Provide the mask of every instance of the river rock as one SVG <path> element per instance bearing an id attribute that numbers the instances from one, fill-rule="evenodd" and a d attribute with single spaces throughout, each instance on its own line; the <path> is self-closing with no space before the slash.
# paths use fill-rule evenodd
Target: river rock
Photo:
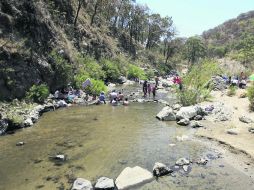
<path id="1" fill-rule="evenodd" d="M 126 167 L 117 178 L 115 182 L 118 189 L 119 190 L 129 189 L 132 187 L 145 183 L 149 182 L 153 180 L 153 176 L 151 172 L 138 166 L 136 166 L 132 168 L 128 167 Z"/>
<path id="2" fill-rule="evenodd" d="M 206 87 L 209 87 L 216 91 L 221 91 L 226 89 L 227 87 L 226 81 L 220 76 L 213 76 L 207 84 Z"/>
<path id="3" fill-rule="evenodd" d="M 29 116 L 33 123 L 37 122 L 39 118 L 39 112 L 36 110 L 32 110 L 29 115 Z"/>
<path id="4" fill-rule="evenodd" d="M 254 127 L 251 127 L 247 130 L 251 133 L 254 133 Z"/>
<path id="5" fill-rule="evenodd" d="M 186 126 L 190 124 L 190 120 L 187 118 L 183 118 L 185 119 L 181 119 L 181 120 L 177 122 L 177 124 L 182 126 Z"/>
<path id="6" fill-rule="evenodd" d="M 184 172 L 188 172 L 192 169 L 189 168 L 192 168 L 188 165 L 183 165 L 183 168 Z"/>
<path id="7" fill-rule="evenodd" d="M 175 110 L 179 111 L 182 106 L 179 104 L 174 104 L 172 108 L 174 110 Z"/>
<path id="8" fill-rule="evenodd" d="M 16 146 L 21 146 L 25 145 L 25 142 L 21 141 L 19 142 L 18 143 L 17 141 Z"/>
<path id="9" fill-rule="evenodd" d="M 233 129 L 227 129 L 226 132 L 231 135 L 238 135 L 239 131 L 237 129 L 231 128 Z"/>
<path id="10" fill-rule="evenodd" d="M 117 81 L 119 84 L 123 84 L 127 82 L 127 78 L 123 76 L 120 76 Z"/>
<path id="11" fill-rule="evenodd" d="M 4 134 L 7 130 L 9 125 L 7 120 L 3 119 L 1 120 L 0 121 L 0 135 Z"/>
<path id="12" fill-rule="evenodd" d="M 197 106 L 190 106 L 186 107 L 181 107 L 179 111 L 177 112 L 176 117 L 177 120 L 186 119 L 191 119 L 198 115 L 198 112 L 199 110 Z"/>
<path id="13" fill-rule="evenodd" d="M 173 111 L 173 109 L 168 106 L 164 107 L 156 116 L 156 118 L 160 119 L 158 120 L 167 121 L 175 121 L 176 119 L 176 117 Z"/>
<path id="14" fill-rule="evenodd" d="M 181 158 L 176 161 L 176 165 L 181 166 L 185 165 L 189 165 L 190 163 L 191 162 L 187 159 L 185 158 Z"/>
<path id="15" fill-rule="evenodd" d="M 31 118 L 27 118 L 24 122 L 25 127 L 29 127 L 33 125 L 33 122 Z"/>
<path id="16" fill-rule="evenodd" d="M 239 118 L 239 119 L 241 122 L 249 124 L 249 123 L 253 123 L 253 120 L 246 116 L 242 116 L 240 117 Z"/>
<path id="17" fill-rule="evenodd" d="M 206 165 L 208 163 L 209 159 L 205 157 L 206 158 L 201 158 L 195 162 L 198 164 L 201 165 Z"/>
<path id="18" fill-rule="evenodd" d="M 93 190 L 93 188 L 91 182 L 85 179 L 81 178 L 77 178 L 74 182 L 72 187 L 71 190 Z"/>
<path id="19" fill-rule="evenodd" d="M 153 168 L 153 175 L 157 177 L 163 176 L 173 172 L 174 171 L 169 168 L 164 164 L 157 162 L 156 162 Z"/>
<path id="20" fill-rule="evenodd" d="M 203 119 L 203 117 L 204 116 L 198 115 L 193 118 L 195 119 L 193 120 L 198 121 Z"/>
<path id="21" fill-rule="evenodd" d="M 196 121 L 191 121 L 190 123 L 190 127 L 195 128 L 199 128 L 204 126 L 200 123 L 201 122 Z"/>
<path id="22" fill-rule="evenodd" d="M 95 190 L 114 190 L 115 187 L 113 179 L 111 179 L 106 177 L 102 177 L 98 179 L 95 186 Z"/>
<path id="23" fill-rule="evenodd" d="M 179 142 L 189 140 L 189 137 L 186 135 L 181 135 L 183 136 L 178 136 L 176 137 L 177 141 L 181 141 Z"/>
<path id="24" fill-rule="evenodd" d="M 57 106 L 60 108 L 61 107 L 67 107 L 69 105 L 63 100 L 61 100 L 57 102 Z"/>

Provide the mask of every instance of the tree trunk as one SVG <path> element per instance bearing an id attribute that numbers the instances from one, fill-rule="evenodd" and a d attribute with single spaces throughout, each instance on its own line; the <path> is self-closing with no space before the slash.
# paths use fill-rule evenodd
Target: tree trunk
<path id="1" fill-rule="evenodd" d="M 91 25 L 92 26 L 94 22 L 94 19 L 97 13 L 99 6 L 99 0 L 98 0 L 95 5 L 94 12 L 91 18 L 90 26 Z"/>
<path id="2" fill-rule="evenodd" d="M 75 18 L 74 22 L 74 26 L 76 26 L 77 21 L 81 7 L 82 3 L 82 0 L 79 0 L 78 3 L 78 7 Z"/>

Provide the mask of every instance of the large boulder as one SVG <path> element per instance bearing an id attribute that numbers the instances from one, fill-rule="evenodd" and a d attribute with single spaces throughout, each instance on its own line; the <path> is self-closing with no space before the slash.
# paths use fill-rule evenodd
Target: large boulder
<path id="1" fill-rule="evenodd" d="M 33 122 L 31 118 L 27 118 L 24 122 L 25 127 L 29 127 L 33 125 Z"/>
<path id="2" fill-rule="evenodd" d="M 132 187 L 145 183 L 149 182 L 153 180 L 153 176 L 151 172 L 138 166 L 136 166 L 132 168 L 128 167 L 126 167 L 117 178 L 115 182 L 118 189 L 119 190 L 129 189 Z"/>
<path id="3" fill-rule="evenodd" d="M 156 116 L 156 118 L 160 119 L 158 120 L 167 121 L 174 121 L 176 120 L 176 116 L 173 111 L 173 109 L 168 106 L 164 107 Z"/>
<path id="4" fill-rule="evenodd" d="M 95 186 L 95 190 L 114 190 L 115 187 L 113 179 L 110 179 L 106 177 L 102 177 L 98 179 Z"/>
<path id="5" fill-rule="evenodd" d="M 198 115 L 199 109 L 199 107 L 195 106 L 190 106 L 186 107 L 181 107 L 179 111 L 177 112 L 176 117 L 177 120 L 186 119 L 191 119 Z"/>
<path id="6" fill-rule="evenodd" d="M 227 87 L 226 81 L 220 76 L 213 76 L 209 82 L 207 83 L 206 87 L 211 88 L 216 91 L 221 91 L 226 89 Z"/>
<path id="7" fill-rule="evenodd" d="M 81 178 L 77 178 L 74 182 L 72 187 L 71 190 L 93 190 L 93 188 L 91 182 L 85 179 Z"/>
<path id="8" fill-rule="evenodd" d="M 157 177 L 163 176 L 173 172 L 174 171 L 169 168 L 164 164 L 157 162 L 156 162 L 153 168 L 153 175 Z"/>

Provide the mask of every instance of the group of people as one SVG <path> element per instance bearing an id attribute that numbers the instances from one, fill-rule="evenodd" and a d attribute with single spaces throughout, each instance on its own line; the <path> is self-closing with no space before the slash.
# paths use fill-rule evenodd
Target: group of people
<path id="1" fill-rule="evenodd" d="M 232 76 L 234 77 L 229 76 L 228 78 L 224 76 L 223 78 L 227 81 L 228 84 L 234 86 L 238 86 L 240 88 L 244 89 L 246 87 L 247 83 L 247 79 L 246 75 L 242 72 L 241 72 L 240 76 Z"/>
<path id="2" fill-rule="evenodd" d="M 157 85 L 156 86 L 157 82 L 155 85 L 149 83 L 145 80 L 143 84 L 143 89 L 144 97 L 147 97 L 147 93 L 149 96 L 150 97 L 151 92 L 153 94 L 153 98 L 155 98 L 156 95 Z"/>
<path id="3" fill-rule="evenodd" d="M 56 90 L 54 94 L 54 98 L 57 99 L 63 99 L 70 103 L 75 103 L 75 98 L 81 98 L 84 93 L 81 89 L 73 89 L 71 85 L 69 83 L 68 86 L 65 88 L 59 89 L 61 90 Z"/>
<path id="4" fill-rule="evenodd" d="M 124 106 L 130 105 L 129 104 L 128 98 L 124 98 L 123 92 L 121 92 L 121 91 L 117 93 L 115 90 L 111 90 L 113 91 L 109 94 L 109 99 L 112 106 L 115 106 L 120 105 L 121 101 Z M 106 104 L 106 97 L 104 92 L 101 92 L 99 98 L 98 102 L 99 104 L 103 103 Z"/>

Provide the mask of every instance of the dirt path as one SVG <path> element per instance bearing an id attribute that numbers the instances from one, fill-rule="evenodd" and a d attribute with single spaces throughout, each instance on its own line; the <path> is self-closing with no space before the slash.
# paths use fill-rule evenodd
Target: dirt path
<path id="1" fill-rule="evenodd" d="M 236 152 L 241 152 L 246 154 L 250 156 L 254 161 L 254 134 L 250 133 L 248 130 L 249 127 L 254 127 L 254 124 L 247 124 L 240 121 L 239 118 L 244 115 L 254 120 L 254 112 L 250 113 L 248 110 L 249 103 L 248 98 L 239 98 L 239 95 L 246 91 L 244 90 L 238 90 L 235 96 L 231 97 L 227 96 L 225 92 L 212 92 L 212 96 L 214 97 L 212 102 L 205 102 L 201 104 L 212 104 L 220 102 L 225 104 L 223 105 L 233 112 L 230 120 L 226 121 L 219 121 L 215 122 L 212 117 L 208 116 L 205 121 L 201 122 L 207 127 L 201 128 L 197 131 L 196 135 L 217 141 L 228 146 Z M 228 129 L 232 129 L 237 132 L 237 135 L 228 134 L 227 131 Z"/>

